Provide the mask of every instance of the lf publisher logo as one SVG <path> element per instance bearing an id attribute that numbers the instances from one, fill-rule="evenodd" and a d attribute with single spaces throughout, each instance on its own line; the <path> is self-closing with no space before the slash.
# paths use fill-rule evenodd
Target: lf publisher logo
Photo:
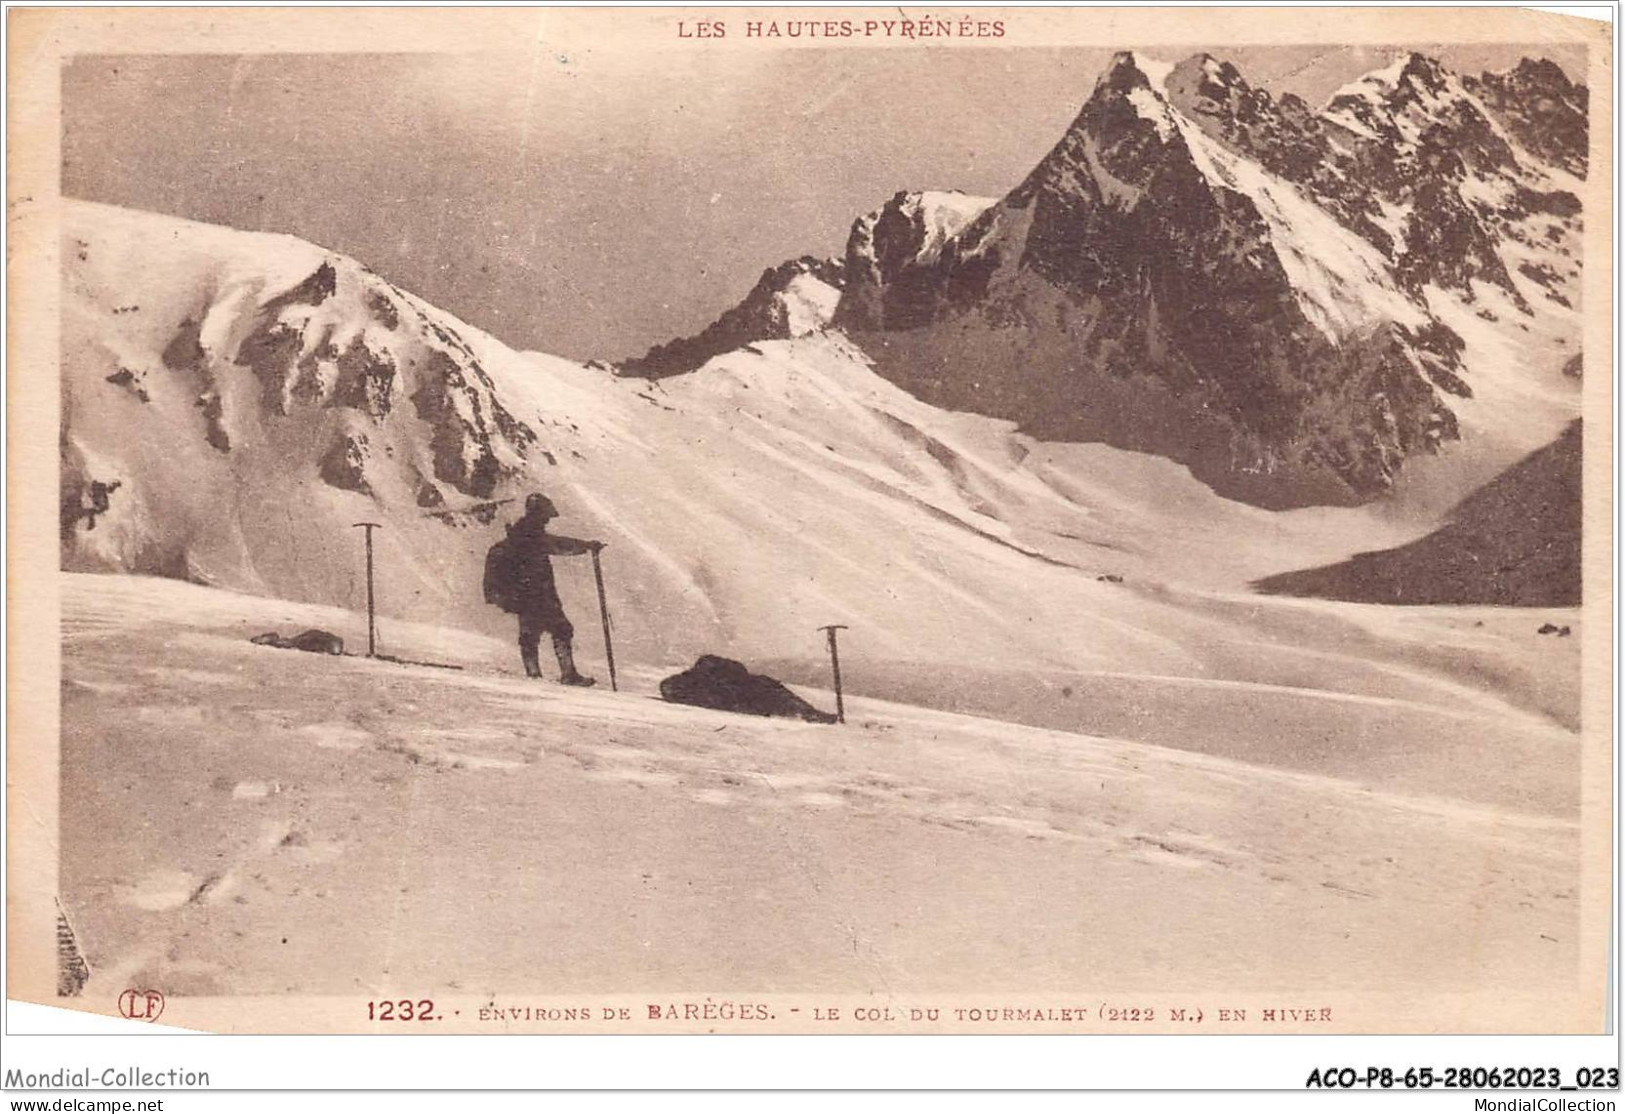
<path id="1" fill-rule="evenodd" d="M 131 988 L 122 992 L 119 999 L 119 1013 L 127 1019 L 149 1022 L 155 1022 L 163 1012 L 165 1005 L 165 999 L 163 993 L 153 990 L 142 990 Z"/>

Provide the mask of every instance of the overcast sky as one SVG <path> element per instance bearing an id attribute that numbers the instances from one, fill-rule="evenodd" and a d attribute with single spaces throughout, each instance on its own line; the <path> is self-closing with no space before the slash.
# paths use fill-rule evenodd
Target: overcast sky
<path id="1" fill-rule="evenodd" d="M 995 196 L 1009 190 L 1054 145 L 1087 97 L 1110 51 L 1086 49 L 867 50 L 848 47 L 736 53 L 676 50 L 629 61 L 552 54 L 414 55 L 101 56 L 75 59 L 63 71 L 64 194 L 244 228 L 291 233 L 353 256 L 391 280 L 511 344 L 578 358 L 619 358 L 703 326 L 747 292 L 763 269 L 794 255 L 841 253 L 851 221 L 900 189 L 951 188 Z M 1388 62 L 1397 50 L 1336 47 L 1208 48 L 1237 64 L 1252 83 L 1319 103 L 1341 84 Z M 1446 47 L 1419 45 L 1459 71 L 1504 68 L 1526 53 L 1551 57 L 1576 78 L 1584 72 L 1579 48 Z M 1150 52 L 1170 62 L 1204 48 Z"/>

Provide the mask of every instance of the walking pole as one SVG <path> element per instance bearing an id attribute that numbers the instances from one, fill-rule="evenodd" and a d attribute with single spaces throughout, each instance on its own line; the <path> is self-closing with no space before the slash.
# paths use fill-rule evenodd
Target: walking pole
<path id="1" fill-rule="evenodd" d="M 818 628 L 827 632 L 828 647 L 831 659 L 837 710 L 836 714 L 837 722 L 844 723 L 844 707 L 836 632 L 841 629 L 849 629 L 846 625 L 836 624 Z"/>
<path id="2" fill-rule="evenodd" d="M 376 632 L 374 586 L 373 531 L 383 524 L 371 522 L 358 522 L 352 526 L 365 529 L 367 602 L 368 618 L 368 657 L 376 657 Z"/>
<path id="3" fill-rule="evenodd" d="M 594 549 L 591 554 L 600 608 L 601 623 L 605 642 L 606 656 L 612 691 L 618 691 L 617 677 L 612 643 L 610 623 L 600 559 L 600 550 Z"/>

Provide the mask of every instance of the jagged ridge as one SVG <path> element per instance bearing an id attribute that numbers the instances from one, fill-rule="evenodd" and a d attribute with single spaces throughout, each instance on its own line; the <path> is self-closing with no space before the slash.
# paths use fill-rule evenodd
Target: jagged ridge
<path id="1" fill-rule="evenodd" d="M 933 402 L 1016 419 L 1035 434 L 1060 440 L 1097 440 L 1172 456 L 1222 492 L 1268 506 L 1364 501 L 1389 489 L 1408 455 L 1437 450 L 1460 433 L 1448 399 L 1472 395 L 1461 337 L 1430 310 L 1429 292 L 1452 292 L 1494 320 L 1480 293 L 1493 286 L 1513 312 L 1532 313 L 1530 290 L 1566 309 L 1575 283 L 1579 207 L 1564 174 L 1511 143 L 1493 111 L 1432 60 L 1413 54 L 1335 94 L 1323 111 L 1251 88 L 1234 66 L 1202 54 L 1170 67 L 1124 52 L 1113 60 L 1065 137 L 1018 187 L 918 260 L 911 253 L 910 222 L 886 219 L 895 201 L 855 225 L 847 262 L 848 286 L 835 319 L 875 355 L 877 370 Z M 1551 75 L 1528 63 L 1506 89 Z"/>
<path id="2" fill-rule="evenodd" d="M 1474 394 L 1462 336 L 1440 317 L 1431 299 L 1453 297 L 1486 321 L 1574 307 L 1581 205 L 1572 188 L 1585 170 L 1586 92 L 1550 63 L 1526 60 L 1508 73 L 1461 79 L 1416 52 L 1337 91 L 1322 109 L 1251 87 L 1235 66 L 1202 53 L 1170 67 L 1127 52 L 1116 55 L 1065 136 L 1013 192 L 996 201 L 945 191 L 901 192 L 852 225 L 833 322 L 859 341 L 885 376 L 940 405 L 1013 419 L 1046 439 L 1104 442 L 1174 457 L 1222 493 L 1267 506 L 1364 502 L 1390 489 L 1408 455 L 1435 452 L 1461 434 L 1450 400 Z M 786 270 L 768 271 L 750 297 L 698 337 L 659 346 L 624 370 L 653 375 L 692 370 L 726 349 L 785 334 L 764 312 Z"/>
<path id="3" fill-rule="evenodd" d="M 714 357 L 756 341 L 799 337 L 829 324 L 844 287 L 843 266 L 837 261 L 805 256 L 766 270 L 748 296 L 700 333 L 652 347 L 645 355 L 620 362 L 616 369 L 623 374 L 654 379 L 696 370 Z"/>

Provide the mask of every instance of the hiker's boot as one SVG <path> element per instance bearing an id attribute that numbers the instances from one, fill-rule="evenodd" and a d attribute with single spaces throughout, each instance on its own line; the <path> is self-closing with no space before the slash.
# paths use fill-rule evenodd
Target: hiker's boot
<path id="1" fill-rule="evenodd" d="M 554 637 L 554 648 L 560 671 L 560 684 L 578 687 L 590 687 L 596 683 L 594 678 L 583 675 L 577 671 L 573 658 L 573 647 L 570 639 Z"/>
<path id="2" fill-rule="evenodd" d="M 522 647 L 522 659 L 526 675 L 530 678 L 541 678 L 543 674 L 539 662 L 538 647 L 533 646 L 528 648 Z"/>

